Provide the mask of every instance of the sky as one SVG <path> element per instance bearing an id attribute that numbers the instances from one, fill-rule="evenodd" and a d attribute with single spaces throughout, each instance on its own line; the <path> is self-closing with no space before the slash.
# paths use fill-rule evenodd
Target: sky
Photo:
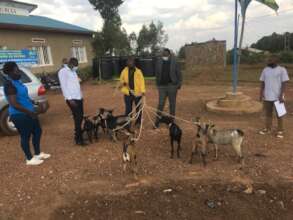
<path id="1" fill-rule="evenodd" d="M 212 39 L 223 40 L 227 40 L 228 49 L 233 45 L 233 40 L 234 0 L 125 0 L 123 4 L 120 8 L 120 13 L 124 27 L 128 33 L 134 32 L 138 33 L 143 24 L 148 24 L 152 21 L 162 21 L 169 38 L 168 42 L 166 46 L 176 51 L 185 43 L 198 42 L 204 42 Z M 243 46 L 247 46 L 261 38 L 263 36 L 272 34 L 273 32 L 282 33 L 287 31 L 293 32 L 293 0 L 276 0 L 280 7 L 278 14 L 264 5 L 254 1 L 249 7 L 247 14 L 246 32 Z M 37 4 L 38 8 L 32 14 L 45 16 L 84 27 L 95 31 L 101 29 L 103 22 L 98 13 L 87 0 L 18 0 L 20 1 Z"/>

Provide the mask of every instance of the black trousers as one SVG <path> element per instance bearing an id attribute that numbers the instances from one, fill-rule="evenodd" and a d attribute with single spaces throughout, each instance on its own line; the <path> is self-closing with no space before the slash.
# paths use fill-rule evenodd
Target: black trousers
<path id="1" fill-rule="evenodd" d="M 134 102 L 135 106 L 137 106 L 141 100 L 142 96 L 138 97 L 131 95 L 126 95 L 124 96 L 125 108 L 125 114 L 126 116 L 130 114 L 132 111 L 133 104 Z M 142 113 L 140 113 L 138 118 L 136 122 L 136 124 L 140 124 L 141 123 Z M 136 112 L 138 112 L 140 110 L 140 106 L 139 108 L 136 108 Z"/>
<path id="2" fill-rule="evenodd" d="M 30 140 L 32 136 L 32 142 L 34 150 L 35 155 L 39 155 L 40 153 L 40 139 L 41 141 L 42 130 L 38 119 L 30 118 L 32 117 L 22 114 L 18 114 L 20 115 L 13 115 L 12 114 L 11 119 L 18 131 L 20 135 L 21 141 L 21 146 L 27 160 L 31 160 L 33 158 L 32 154 L 30 150 Z"/>
<path id="3" fill-rule="evenodd" d="M 161 111 L 165 110 L 164 109 L 167 98 L 168 98 L 169 102 L 169 111 L 172 116 L 175 116 L 176 110 L 176 106 L 177 90 L 178 90 L 177 86 L 169 85 L 167 86 L 162 86 L 158 88 L 159 94 L 159 99 L 158 110 L 160 110 L 156 113 L 159 115 L 162 115 Z M 159 121 L 159 117 L 157 117 L 156 122 L 158 125 Z"/>
<path id="4" fill-rule="evenodd" d="M 78 144 L 83 142 L 82 131 L 82 125 L 84 113 L 83 104 L 83 100 L 72 100 L 76 102 L 76 106 L 71 106 L 68 100 L 66 102 L 70 109 L 72 113 L 74 121 L 75 129 L 75 135 L 74 133 L 75 142 Z"/>

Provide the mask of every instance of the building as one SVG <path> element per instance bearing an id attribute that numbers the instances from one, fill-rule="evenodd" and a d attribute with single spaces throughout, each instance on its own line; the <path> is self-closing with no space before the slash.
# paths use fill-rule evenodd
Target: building
<path id="1" fill-rule="evenodd" d="M 212 40 L 207 42 L 201 43 L 195 43 L 188 45 L 185 46 L 186 65 L 187 69 L 191 69 L 199 65 L 205 66 L 206 65 L 211 65 L 226 66 L 226 41 L 222 41 Z"/>
<path id="2" fill-rule="evenodd" d="M 92 60 L 94 56 L 92 47 L 93 31 L 74 25 L 66 23 L 56 20 L 41 16 L 36 16 L 31 14 L 38 6 L 33 4 L 29 4 L 11 0 L 0 0 L 0 49 L 9 50 L 21 50 L 23 49 L 36 50 L 38 59 L 37 64 L 32 66 L 33 73 L 54 72 L 59 69 L 63 58 L 76 57 L 80 63 L 80 68 L 84 68 L 92 65 Z"/>

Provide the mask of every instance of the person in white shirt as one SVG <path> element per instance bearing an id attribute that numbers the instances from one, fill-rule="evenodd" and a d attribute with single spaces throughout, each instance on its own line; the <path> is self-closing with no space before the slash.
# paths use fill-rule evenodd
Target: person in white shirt
<path id="1" fill-rule="evenodd" d="M 277 56 L 272 56 L 268 61 L 268 65 L 263 71 L 260 78 L 261 83 L 260 96 L 260 101 L 263 101 L 266 118 L 265 128 L 259 132 L 263 135 L 270 133 L 272 128 L 273 112 L 275 108 L 275 102 L 280 100 L 280 103 L 284 103 L 285 92 L 286 84 L 289 80 L 289 77 L 286 68 L 283 67 L 277 64 L 279 60 Z M 283 124 L 283 117 L 277 117 L 278 121 L 278 125 L 277 138 L 283 138 L 284 136 L 283 131 L 284 133 Z"/>
<path id="2" fill-rule="evenodd" d="M 78 60 L 75 58 L 71 58 L 68 63 L 68 65 L 63 67 L 58 73 L 58 75 L 63 95 L 72 113 L 74 119 L 75 129 L 75 143 L 78 145 L 84 146 L 85 144 L 82 135 L 82 124 L 84 112 L 83 109 L 83 97 L 82 93 L 78 76 L 76 72 L 78 69 Z"/>

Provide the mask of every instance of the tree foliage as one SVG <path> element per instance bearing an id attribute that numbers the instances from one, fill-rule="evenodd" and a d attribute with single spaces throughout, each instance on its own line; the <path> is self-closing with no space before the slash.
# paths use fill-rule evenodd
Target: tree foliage
<path id="1" fill-rule="evenodd" d="M 251 47 L 256 48 L 262 50 L 268 51 L 274 53 L 283 51 L 285 48 L 285 34 L 280 35 L 282 34 L 273 33 L 271 36 L 266 36 L 262 38 L 254 44 L 253 43 Z M 290 49 L 293 50 L 293 33 L 285 33 L 290 36 L 288 38 L 290 41 Z"/>
<path id="2" fill-rule="evenodd" d="M 130 47 L 126 30 L 121 27 L 121 19 L 119 13 L 119 6 L 125 1 L 121 0 L 88 0 L 93 5 L 96 10 L 98 10 L 101 16 L 105 20 L 101 31 L 96 34 L 94 41 L 94 46 L 97 56 L 102 56 L 106 54 L 110 54 L 123 55 L 129 53 Z"/>
<path id="3" fill-rule="evenodd" d="M 89 0 L 90 3 L 94 6 L 95 10 L 98 10 L 101 16 L 104 20 L 111 20 L 111 19 L 116 17 L 119 13 L 119 6 L 121 6 L 122 5 L 124 1 L 122 0 Z"/>
<path id="4" fill-rule="evenodd" d="M 150 54 L 154 55 L 163 47 L 164 47 L 168 40 L 168 36 L 165 31 L 164 28 L 163 23 L 159 21 L 156 25 L 153 21 L 148 25 L 143 25 L 142 28 L 139 33 L 137 40 L 137 53 L 142 55 L 146 54 Z"/>

